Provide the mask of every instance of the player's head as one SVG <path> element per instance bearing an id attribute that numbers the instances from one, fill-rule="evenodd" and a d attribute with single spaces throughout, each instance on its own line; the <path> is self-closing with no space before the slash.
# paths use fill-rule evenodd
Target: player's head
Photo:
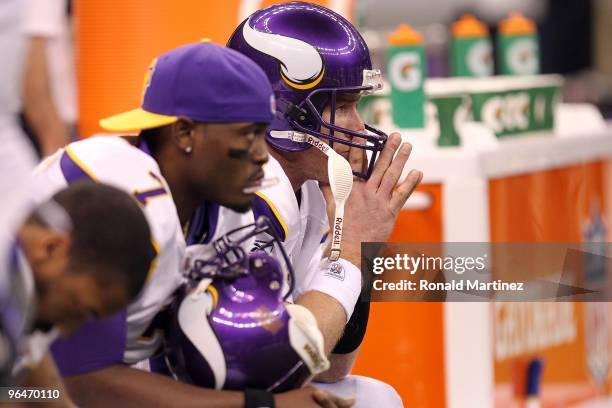
<path id="1" fill-rule="evenodd" d="M 299 387 L 313 375 L 325 370 L 329 366 L 323 350 L 323 338 L 317 327 L 315 318 L 308 310 L 297 305 L 287 305 L 284 301 L 291 292 L 283 289 L 286 273 L 293 282 L 293 274 L 290 263 L 281 243 L 275 237 L 273 228 L 265 217 L 260 217 L 256 223 L 231 231 L 213 244 L 215 251 L 208 257 L 191 261 L 188 284 L 177 298 L 173 326 L 168 332 L 167 353 L 171 369 L 180 380 L 204 387 L 230 389 L 259 388 L 277 392 Z M 255 238 L 263 235 L 267 243 L 264 250 L 248 252 Z M 280 260 L 268 254 L 275 246 Z"/>
<path id="2" fill-rule="evenodd" d="M 255 188 L 260 184 L 263 175 L 262 168 L 268 157 L 263 134 L 273 116 L 274 97 L 270 84 L 261 68 L 240 53 L 208 42 L 200 42 L 179 47 L 160 56 L 153 61 L 146 75 L 142 107 L 101 121 L 101 125 L 104 129 L 115 132 L 140 131 L 143 140 L 160 165 L 163 174 L 173 188 L 176 180 L 180 180 L 183 190 L 187 191 L 200 201 L 208 200 L 243 212 L 249 208 Z"/>
<path id="3" fill-rule="evenodd" d="M 18 234 L 18 243 L 24 256 L 23 262 L 31 269 L 35 292 L 35 314 L 34 327 L 47 330 L 54 325 L 67 335 L 88 319 L 102 317 L 119 311 L 137 296 L 143 286 L 156 253 L 152 241 L 148 222 L 136 201 L 126 193 L 113 187 L 88 181 L 80 181 L 55 194 L 51 199 L 36 208 L 21 227 Z"/>
<path id="4" fill-rule="evenodd" d="M 267 142 L 277 150 L 288 152 L 300 152 L 309 149 L 312 145 L 299 140 L 293 131 L 323 139 L 330 144 L 341 143 L 340 152 L 347 152 L 350 145 L 357 145 L 373 152 L 367 169 L 357 175 L 369 178 L 376 155 L 382 148 L 386 140 L 386 135 L 364 123 L 357 112 L 357 101 L 362 94 L 374 92 L 382 87 L 380 72 L 373 70 L 368 48 L 360 34 L 346 19 L 329 9 L 309 3 L 292 2 L 272 6 L 255 12 L 236 29 L 228 42 L 228 46 L 246 55 L 263 68 L 271 82 L 277 99 L 277 113 L 266 135 Z"/>

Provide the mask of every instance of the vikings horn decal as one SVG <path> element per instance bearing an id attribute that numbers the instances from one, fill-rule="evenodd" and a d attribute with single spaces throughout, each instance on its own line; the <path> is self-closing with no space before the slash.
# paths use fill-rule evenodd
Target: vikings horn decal
<path id="1" fill-rule="evenodd" d="M 214 306 L 215 300 L 201 293 L 195 295 L 191 294 L 186 297 L 181 303 L 178 314 L 178 320 L 185 334 L 194 346 L 205 358 L 209 364 L 214 376 L 216 389 L 221 389 L 225 383 L 227 375 L 227 368 L 223 351 L 213 329 L 206 320 L 208 315 Z"/>
<path id="2" fill-rule="evenodd" d="M 301 40 L 284 36 L 279 34 L 260 32 L 251 27 L 249 18 L 243 26 L 243 37 L 250 46 L 261 52 L 271 56 L 280 62 L 280 74 L 282 79 L 290 86 L 294 88 L 303 90 L 315 87 L 321 80 L 325 70 L 323 60 L 317 49 L 311 45 Z"/>

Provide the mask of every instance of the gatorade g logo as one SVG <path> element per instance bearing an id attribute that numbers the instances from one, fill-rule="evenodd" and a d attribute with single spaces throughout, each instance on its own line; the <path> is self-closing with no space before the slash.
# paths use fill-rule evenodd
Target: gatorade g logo
<path id="1" fill-rule="evenodd" d="M 498 135 L 508 132 L 519 131 L 523 131 L 527 129 L 529 125 L 530 103 L 528 94 L 524 92 L 502 96 L 495 96 L 488 99 L 482 107 L 481 112 L 482 121 L 494 131 Z"/>
<path id="2" fill-rule="evenodd" d="M 144 101 L 144 97 L 149 86 L 156 66 L 157 61 L 157 57 L 151 61 L 151 62 L 148 67 L 144 77 L 143 85 L 142 98 Z"/>
<path id="3" fill-rule="evenodd" d="M 472 74 L 478 77 L 493 76 L 493 50 L 490 42 L 486 40 L 482 40 L 475 43 L 469 50 L 467 56 L 467 64 L 468 68 Z"/>
<path id="4" fill-rule="evenodd" d="M 533 75 L 538 74 L 539 66 L 537 45 L 533 38 L 526 38 L 517 40 L 511 43 L 507 51 L 507 62 L 510 69 L 514 74 L 527 75 Z"/>
<path id="5" fill-rule="evenodd" d="M 393 87 L 401 91 L 407 91 L 407 92 L 416 90 L 422 85 L 421 58 L 418 52 L 402 52 L 392 57 L 389 66 L 390 79 Z"/>

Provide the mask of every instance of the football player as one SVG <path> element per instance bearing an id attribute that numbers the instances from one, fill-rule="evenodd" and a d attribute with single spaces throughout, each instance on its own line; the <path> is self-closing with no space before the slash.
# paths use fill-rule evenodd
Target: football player
<path id="1" fill-rule="evenodd" d="M 268 80 L 259 67 L 240 53 L 206 42 L 181 46 L 153 60 L 146 75 L 143 102 L 140 108 L 105 119 L 99 122 L 104 129 L 114 132 L 140 131 L 136 141 L 118 137 L 95 137 L 70 144 L 42 163 L 35 181 L 39 194 L 48 194 L 76 180 L 87 179 L 105 182 L 127 191 L 139 201 L 149 221 L 159 256 L 142 293 L 127 309 L 107 319 L 87 324 L 68 339 L 57 341 L 52 347 L 54 358 L 76 403 L 85 406 L 111 406 L 252 407 L 261 402 L 280 407 L 349 406 L 350 402 L 310 388 L 274 395 L 259 391 L 224 392 L 194 387 L 154 373 L 132 368 L 133 364 L 149 358 L 160 348 L 162 337 L 156 318 L 162 308 L 171 302 L 173 292 L 182 282 L 181 270 L 185 261 L 185 235 L 189 237 L 195 229 L 209 243 L 217 227 L 216 209 L 218 204 L 240 211 L 248 210 L 255 191 L 263 185 L 263 167 L 268 158 L 263 132 L 272 118 L 273 94 Z M 190 222 L 196 212 L 202 216 L 199 223 Z"/>
<path id="2" fill-rule="evenodd" d="M 319 377 L 318 381 L 348 383 L 346 387 L 358 390 L 358 405 L 371 406 L 367 394 L 384 406 L 402 406 L 396 393 L 388 386 L 378 383 L 380 390 L 367 392 L 378 385 L 374 380 L 354 376 L 344 379 L 353 366 L 367 323 L 369 304 L 358 300 L 363 283 L 359 268 L 361 242 L 387 241 L 403 205 L 422 178 L 422 173 L 413 169 L 403 181 L 399 180 L 411 150 L 409 143 L 402 144 L 400 134 L 386 135 L 364 123 L 357 112 L 358 98 L 382 88 L 381 72 L 373 70 L 367 46 L 358 31 L 343 17 L 326 8 L 308 3 L 293 2 L 272 6 L 254 13 L 236 28 L 227 45 L 246 55 L 263 68 L 271 82 L 277 98 L 277 108 L 274 119 L 265 136 L 272 156 L 265 172 L 280 179 L 277 185 L 258 194 L 254 208 L 267 206 L 283 235 L 285 248 L 290 255 L 296 270 L 296 288 L 294 300 L 312 311 L 325 338 L 326 351 L 330 352 L 331 369 Z M 328 228 L 332 251 L 325 254 L 320 244 L 322 236 Z M 319 267 L 322 260 L 330 265 L 327 269 Z M 386 394 L 390 395 L 387 403 L 380 399 Z M 353 180 L 352 190 L 347 186 Z"/>
<path id="3" fill-rule="evenodd" d="M 59 335 L 68 336 L 85 321 L 112 315 L 125 307 L 141 290 L 156 254 L 151 241 L 151 234 L 146 218 L 136 202 L 126 193 L 110 186 L 83 181 L 65 188 L 35 208 L 19 229 L 0 283 L 0 344 L 1 354 L 0 369 L 3 385 L 60 385 L 53 383 L 55 368 L 47 353 L 48 345 Z M 116 235 L 116 230 L 122 230 L 122 235 Z"/>

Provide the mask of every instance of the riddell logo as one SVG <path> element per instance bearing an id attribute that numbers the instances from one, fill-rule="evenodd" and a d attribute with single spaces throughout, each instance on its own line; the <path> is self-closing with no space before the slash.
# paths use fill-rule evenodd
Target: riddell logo
<path id="1" fill-rule="evenodd" d="M 333 245 L 340 244 L 341 238 L 341 230 L 342 218 L 336 218 L 335 221 L 333 235 Z"/>
<path id="2" fill-rule="evenodd" d="M 330 146 L 316 138 L 311 136 L 307 136 L 306 142 L 316 147 L 323 152 L 326 153 Z"/>

